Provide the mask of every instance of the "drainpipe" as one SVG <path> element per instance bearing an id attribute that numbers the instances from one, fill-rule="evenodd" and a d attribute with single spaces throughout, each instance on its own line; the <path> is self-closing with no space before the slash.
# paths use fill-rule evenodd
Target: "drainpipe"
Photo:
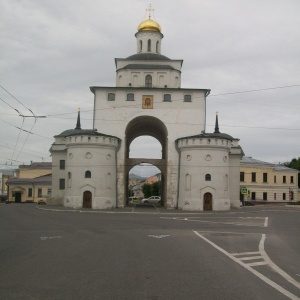
<path id="1" fill-rule="evenodd" d="M 118 147 L 116 148 L 115 155 L 116 172 L 116 208 L 118 208 L 118 176 L 117 178 L 118 172 L 118 167 L 117 158 L 117 154 L 121 147 L 121 140 L 118 140 Z"/>
<path id="2" fill-rule="evenodd" d="M 175 145 L 176 151 L 177 151 L 179 156 L 178 167 L 178 174 L 177 191 L 176 208 L 177 209 L 178 209 L 179 201 L 179 192 L 180 174 L 181 158 L 181 151 L 179 149 L 178 144 L 178 140 L 175 141 Z"/>

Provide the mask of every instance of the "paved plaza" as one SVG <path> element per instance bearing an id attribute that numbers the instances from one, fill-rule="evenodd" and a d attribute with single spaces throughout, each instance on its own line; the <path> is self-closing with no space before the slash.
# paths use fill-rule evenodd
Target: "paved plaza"
<path id="1" fill-rule="evenodd" d="M 1 222 L 0 241 L 0 299 L 223 299 L 300 299 L 300 207 L 295 206 L 273 205 L 246 207 L 225 212 L 207 212 L 191 213 L 175 210 L 168 210 L 158 206 L 146 205 L 111 210 L 67 209 L 63 207 L 37 206 L 33 204 L 0 204 L 0 218 Z"/>

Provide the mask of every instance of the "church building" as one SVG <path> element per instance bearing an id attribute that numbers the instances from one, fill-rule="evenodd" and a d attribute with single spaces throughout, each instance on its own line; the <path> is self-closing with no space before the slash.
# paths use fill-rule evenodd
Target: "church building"
<path id="1" fill-rule="evenodd" d="M 211 90 L 180 87 L 183 59 L 171 59 L 161 53 L 163 36 L 161 26 L 152 19 L 150 10 L 149 18 L 139 24 L 136 35 L 136 53 L 126 58 L 116 58 L 116 86 L 93 86 L 89 88 L 94 95 L 93 129 L 81 129 L 79 111 L 76 128 L 67 130 L 55 136 L 55 140 L 50 150 L 52 157 L 53 172 L 52 179 L 52 197 L 60 200 L 64 206 L 77 208 L 88 207 L 94 209 L 122 208 L 128 204 L 128 191 L 129 171 L 138 164 L 147 163 L 155 165 L 161 172 L 162 187 L 161 191 L 162 205 L 167 208 L 196 211 L 209 210 L 228 210 L 232 207 L 240 207 L 240 162 L 243 152 L 236 138 L 220 132 L 217 115 L 214 133 L 206 133 L 206 99 Z M 139 136 L 152 136 L 162 145 L 162 154 L 160 159 L 130 158 L 130 144 Z"/>

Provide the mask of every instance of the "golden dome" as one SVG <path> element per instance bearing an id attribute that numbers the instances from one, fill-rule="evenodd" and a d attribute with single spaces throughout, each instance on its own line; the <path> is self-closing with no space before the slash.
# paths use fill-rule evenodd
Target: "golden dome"
<path id="1" fill-rule="evenodd" d="M 138 29 L 138 32 L 143 31 L 152 31 L 161 32 L 161 27 L 158 23 L 154 21 L 149 17 L 149 19 L 140 23 L 137 29 Z"/>

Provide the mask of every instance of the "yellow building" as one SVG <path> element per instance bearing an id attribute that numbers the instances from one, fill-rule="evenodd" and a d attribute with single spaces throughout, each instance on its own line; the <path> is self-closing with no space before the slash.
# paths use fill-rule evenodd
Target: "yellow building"
<path id="1" fill-rule="evenodd" d="M 18 170 L 16 172 L 16 177 L 8 179 L 6 183 L 8 187 L 8 202 L 27 202 L 46 203 L 46 199 L 51 196 L 52 176 L 52 162 L 33 162 L 29 165 L 20 165 Z"/>
<path id="2" fill-rule="evenodd" d="M 298 185 L 298 175 L 299 171 L 294 169 L 289 168 L 282 165 L 274 164 L 257 160 L 250 157 L 243 157 L 240 164 L 240 182 L 241 190 L 245 194 L 241 194 L 241 200 L 266 201 L 278 202 L 293 201 L 299 201 L 298 194 L 299 190 Z"/>

